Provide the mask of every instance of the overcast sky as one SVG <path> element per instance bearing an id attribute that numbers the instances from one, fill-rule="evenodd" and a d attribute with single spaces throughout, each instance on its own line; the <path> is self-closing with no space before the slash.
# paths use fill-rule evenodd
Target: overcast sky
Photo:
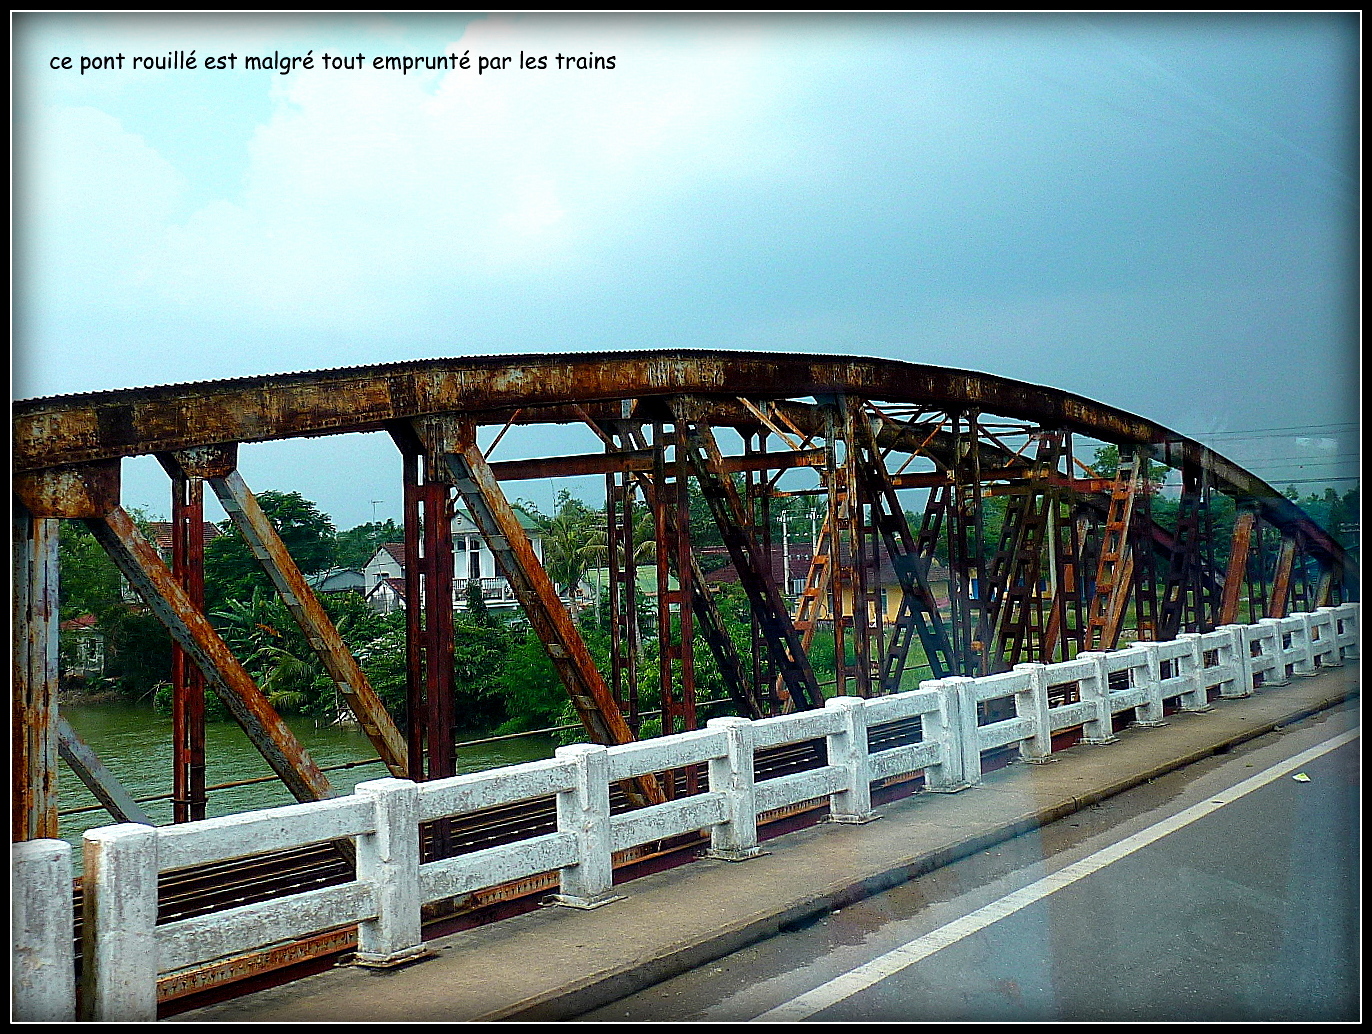
<path id="1" fill-rule="evenodd" d="M 868 355 L 977 370 L 1071 390 L 1195 435 L 1280 486 L 1351 488 L 1359 466 L 1359 19 L 1341 15 L 667 17 L 249 16 L 14 15 L 14 398 L 449 356 L 688 347 Z M 383 435 L 242 448 L 243 475 L 253 489 L 300 490 L 346 527 L 400 513 L 399 463 Z M 126 461 L 125 503 L 166 514 L 166 478 L 153 460 Z M 374 57 L 470 55 L 471 69 L 400 72 L 372 67 Z M 244 70 L 244 57 L 307 56 L 314 69 Z M 196 68 L 134 69 L 132 60 L 194 51 Z M 557 68 L 556 55 L 613 58 L 613 68 Z M 365 58 L 363 68 L 321 68 L 323 55 Z M 80 69 L 81 59 L 122 56 L 124 67 Z M 548 57 L 546 69 L 519 69 L 519 54 Z M 509 68 L 478 70 L 478 59 L 509 56 Z M 514 491 L 546 504 L 547 485 Z M 234 69 L 204 66 L 233 53 Z"/>

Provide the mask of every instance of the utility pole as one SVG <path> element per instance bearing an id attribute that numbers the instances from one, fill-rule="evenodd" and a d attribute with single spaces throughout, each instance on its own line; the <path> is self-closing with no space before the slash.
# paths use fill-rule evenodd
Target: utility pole
<path id="1" fill-rule="evenodd" d="M 792 583 L 790 562 L 788 521 L 794 518 L 788 511 L 782 511 L 779 516 L 783 531 L 783 594 L 787 596 L 792 595 Z"/>

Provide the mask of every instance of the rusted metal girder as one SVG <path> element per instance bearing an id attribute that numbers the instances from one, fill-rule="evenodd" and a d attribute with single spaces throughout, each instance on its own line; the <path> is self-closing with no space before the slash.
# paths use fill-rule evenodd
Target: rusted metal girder
<path id="1" fill-rule="evenodd" d="M 322 800 L 332 795 L 327 778 L 215 631 L 203 613 L 195 608 L 172 574 L 123 509 L 119 506 L 102 516 L 84 521 L 121 573 L 168 630 L 171 635 L 196 661 L 207 681 L 265 759 L 298 801 Z"/>
<path id="2" fill-rule="evenodd" d="M 297 567 L 284 542 L 236 469 L 207 479 L 219 501 L 266 571 L 277 591 L 359 723 L 392 775 L 403 778 L 409 774 L 407 744 L 354 657 Z"/>
<path id="3" fill-rule="evenodd" d="M 1283 535 L 1274 571 L 1266 616 L 1272 618 L 1281 618 L 1286 616 L 1294 566 L 1299 544 L 1296 535 Z"/>
<path id="4" fill-rule="evenodd" d="M 428 454 L 443 462 L 492 553 L 503 577 L 507 580 L 570 695 L 575 710 L 593 741 L 607 745 L 630 742 L 634 737 L 596 666 L 580 634 L 476 443 L 475 426 L 468 418 L 453 416 L 415 421 L 412 428 Z M 656 779 L 647 775 L 626 789 L 637 803 L 657 803 L 666 799 Z"/>
<path id="5" fill-rule="evenodd" d="M 625 449 L 607 453 L 491 462 L 492 471 L 499 481 L 525 480 L 631 472 L 646 473 L 653 471 L 653 450 L 631 450 Z M 764 470 L 777 470 L 822 466 L 824 459 L 824 450 L 813 449 L 799 451 L 723 457 L 724 470 L 731 473 Z"/>
<path id="6" fill-rule="evenodd" d="M 898 692 L 913 637 L 919 638 L 935 680 L 953 674 L 951 649 L 945 627 L 927 578 L 938 531 L 930 535 L 927 521 L 920 539 L 911 532 L 892 479 L 887 470 L 870 424 L 863 418 L 853 422 L 854 435 L 850 442 L 871 521 L 881 537 L 901 589 L 901 601 L 883 652 L 878 678 L 883 693 Z M 938 508 L 937 515 L 927 519 L 940 520 L 942 511 Z"/>
<path id="7" fill-rule="evenodd" d="M 987 569 L 987 589 L 991 640 L 988 654 L 992 668 L 1006 671 L 1026 657 L 1039 655 L 1046 634 L 1043 601 L 1039 588 L 1045 546 L 1049 541 L 1052 493 L 1047 487 L 1048 475 L 1055 471 L 1062 454 L 1063 432 L 1044 430 L 1039 433 L 1033 472 L 1009 498 L 998 549 Z"/>
<path id="8" fill-rule="evenodd" d="M 58 716 L 59 665 L 58 520 L 34 515 L 18 502 L 12 516 L 12 806 L 12 841 L 52 838 L 59 836 L 57 766 L 59 753 Z"/>
<path id="9" fill-rule="evenodd" d="M 1217 624 L 1222 625 L 1235 623 L 1238 619 L 1239 599 L 1249 561 L 1253 528 L 1256 522 L 1256 514 L 1250 510 L 1237 513 L 1232 536 L 1230 557 Z"/>
<path id="10" fill-rule="evenodd" d="M 1128 455 L 1121 454 L 1108 513 L 1105 521 L 1085 637 L 1085 649 L 1090 650 L 1112 650 L 1117 644 L 1134 578 L 1134 553 L 1130 539 L 1130 531 L 1134 522 L 1134 510 L 1141 482 L 1141 470 L 1148 461 L 1134 451 Z"/>
<path id="11" fill-rule="evenodd" d="M 220 442 L 261 441 L 351 431 L 381 430 L 387 422 L 446 412 L 464 412 L 483 423 L 504 422 L 514 410 L 525 410 L 525 420 L 570 419 L 557 408 L 632 397 L 659 398 L 681 394 L 766 398 L 793 398 L 842 393 L 865 399 L 915 403 L 945 410 L 980 410 L 1076 431 L 1100 440 L 1144 448 L 1173 468 L 1194 461 L 1210 472 L 1215 489 L 1257 502 L 1263 518 L 1285 533 L 1303 532 L 1318 563 L 1341 570 L 1345 585 L 1356 584 L 1357 567 L 1341 546 L 1269 485 L 1200 444 L 1143 418 L 1058 390 L 979 373 L 862 357 L 698 351 L 445 359 L 21 401 L 14 406 L 13 461 L 18 472 L 187 448 Z"/>
<path id="12" fill-rule="evenodd" d="M 779 591 L 772 579 L 768 562 L 761 554 L 752 532 L 746 510 L 734 484 L 721 468 L 721 454 L 713 432 L 692 398 L 678 398 L 669 401 L 678 425 L 690 425 L 692 429 L 686 454 L 755 614 L 761 624 L 764 641 L 791 700 L 799 709 L 823 706 L 823 697 Z"/>
<path id="13" fill-rule="evenodd" d="M 953 414 L 951 465 L 953 476 L 948 526 L 951 620 L 952 637 L 957 674 L 972 677 L 988 673 L 989 632 L 986 612 L 982 501 L 981 450 L 977 413 Z"/>
<path id="14" fill-rule="evenodd" d="M 172 643 L 173 822 L 198 821 L 206 817 L 205 698 L 205 679 L 192 659 L 178 643 Z M 173 456 L 162 454 L 157 457 L 170 477 L 172 488 L 172 572 L 193 606 L 204 612 L 204 554 L 203 479 L 186 475 Z"/>
<path id="15" fill-rule="evenodd" d="M 93 749 L 80 738 L 64 718 L 59 718 L 57 725 L 60 756 L 116 821 L 156 825 L 130 793 L 105 766 Z"/>

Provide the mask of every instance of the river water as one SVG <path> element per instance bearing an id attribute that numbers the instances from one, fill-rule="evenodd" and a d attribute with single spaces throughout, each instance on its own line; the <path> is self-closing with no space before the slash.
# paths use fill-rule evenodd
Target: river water
<path id="1" fill-rule="evenodd" d="M 91 747 L 119 782 L 136 798 L 159 795 L 165 798 L 140 803 L 157 825 L 172 823 L 172 720 L 146 706 L 110 703 L 64 705 L 61 711 L 79 737 Z M 210 787 L 274 774 L 236 723 L 213 722 L 206 725 L 206 784 Z M 309 718 L 289 718 L 285 721 L 321 768 L 376 759 L 377 753 L 364 734 L 355 728 L 317 727 Z M 74 846 L 74 862 L 79 872 L 82 832 L 115 822 L 65 763 L 59 765 L 60 837 Z M 459 774 L 552 757 L 557 743 L 551 735 L 539 735 L 458 748 L 456 769 Z M 296 803 L 279 779 L 272 780 L 208 792 L 206 814 L 212 817 Z M 388 776 L 385 766 L 379 762 L 325 772 L 338 795 L 348 794 L 358 782 Z"/>

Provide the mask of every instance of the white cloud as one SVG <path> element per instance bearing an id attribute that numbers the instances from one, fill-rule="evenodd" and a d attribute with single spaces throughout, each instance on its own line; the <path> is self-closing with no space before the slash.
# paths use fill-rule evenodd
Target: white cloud
<path id="1" fill-rule="evenodd" d="M 50 285 L 76 292 L 88 301 L 114 301 L 138 281 L 138 269 L 156 247 L 167 223 L 176 216 L 187 186 L 185 178 L 139 136 L 127 132 L 118 120 L 96 108 L 86 107 L 40 108 L 17 161 L 21 194 L 16 210 L 20 236 Z"/>
<path id="2" fill-rule="evenodd" d="M 253 308 L 304 321 L 344 317 L 374 326 L 392 320 L 438 290 L 460 294 L 511 287 L 537 275 L 575 278 L 617 243 L 647 234 L 676 200 L 701 185 L 756 180 L 784 165 L 788 155 L 769 140 L 769 110 L 779 94 L 778 57 L 749 29 L 705 24 L 690 32 L 622 20 L 600 22 L 496 19 L 478 22 L 447 50 L 477 56 L 512 55 L 511 67 L 499 72 L 315 72 L 278 78 L 275 114 L 252 139 L 243 199 L 211 204 L 164 230 L 162 258 L 151 278 L 168 297 L 183 304 Z M 614 70 L 558 70 L 557 54 L 614 56 Z M 547 56 L 549 68 L 531 71 L 515 68 L 521 53 Z"/>

